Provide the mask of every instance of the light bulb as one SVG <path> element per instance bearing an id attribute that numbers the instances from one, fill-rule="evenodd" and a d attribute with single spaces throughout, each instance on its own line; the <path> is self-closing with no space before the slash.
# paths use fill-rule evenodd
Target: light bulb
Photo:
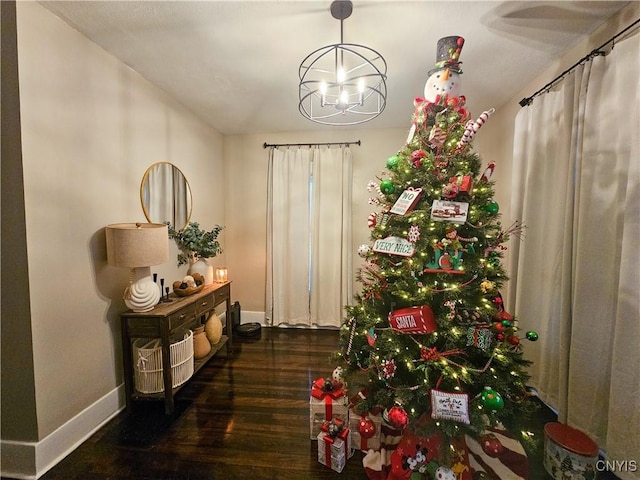
<path id="1" fill-rule="evenodd" d="M 348 103 L 349 96 L 347 91 L 343 89 L 340 95 L 340 104 L 345 105 L 345 107 Z"/>

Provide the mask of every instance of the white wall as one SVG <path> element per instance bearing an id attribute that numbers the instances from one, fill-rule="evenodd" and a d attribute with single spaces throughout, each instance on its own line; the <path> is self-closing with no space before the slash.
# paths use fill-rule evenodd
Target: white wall
<path id="1" fill-rule="evenodd" d="M 233 281 L 234 299 L 240 301 L 243 311 L 254 312 L 265 312 L 267 170 L 269 150 L 262 147 L 265 142 L 272 144 L 340 142 L 361 140 L 361 146 L 352 145 L 353 159 L 353 244 L 354 253 L 361 243 L 370 243 L 370 232 L 367 226 L 367 215 L 377 209 L 366 202 L 371 195 L 366 189 L 367 181 L 374 180 L 385 168 L 386 159 L 397 152 L 403 145 L 407 135 L 409 124 L 406 129 L 386 129 L 382 130 L 342 129 L 326 132 L 289 133 L 227 136 L 224 140 L 224 153 L 227 164 L 226 168 L 227 197 L 225 217 L 230 221 L 227 236 L 227 265 L 230 277 Z M 354 269 L 361 265 L 362 259 L 354 254 Z M 407 118 L 411 117 L 413 106 L 407 105 Z"/>
<path id="2" fill-rule="evenodd" d="M 171 161 L 183 171 L 191 185 L 194 201 L 193 218 L 206 227 L 225 223 L 221 194 L 224 176 L 222 136 L 204 124 L 154 86 L 35 2 L 17 2 L 17 25 L 27 243 L 37 423 L 37 432 L 20 433 L 18 440 L 37 438 L 42 444 L 55 437 L 88 408 L 119 391 L 123 382 L 119 320 L 119 313 L 126 309 L 121 298 L 128 279 L 128 271 L 106 265 L 104 226 L 111 223 L 146 221 L 139 200 L 140 181 L 147 167 L 157 161 Z M 174 243 L 167 264 L 152 268 L 169 282 L 184 277 L 186 267 L 176 268 Z M 116 402 L 105 415 L 113 414 L 124 399 L 116 393 Z M 3 411 L 20 411 L 19 398 L 14 405 L 3 405 Z M 3 429 L 3 441 L 17 439 L 9 430 Z M 83 425 L 85 435 L 94 425 Z M 3 470 L 8 464 L 3 452 Z M 3 390 L 12 388 L 3 383 Z"/>

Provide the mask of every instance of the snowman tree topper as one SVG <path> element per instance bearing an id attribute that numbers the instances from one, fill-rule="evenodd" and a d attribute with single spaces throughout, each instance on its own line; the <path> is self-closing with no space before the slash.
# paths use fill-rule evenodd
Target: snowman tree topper
<path id="1" fill-rule="evenodd" d="M 464 44 L 464 38 L 457 36 L 449 36 L 438 39 L 436 62 L 434 68 L 429 71 L 427 80 L 424 89 L 424 99 L 431 102 L 435 102 L 437 96 L 443 97 L 447 95 L 450 97 L 456 97 L 460 96 L 461 90 L 461 85 L 460 76 L 463 72 L 460 68 L 461 63 L 459 59 L 462 48 Z"/>

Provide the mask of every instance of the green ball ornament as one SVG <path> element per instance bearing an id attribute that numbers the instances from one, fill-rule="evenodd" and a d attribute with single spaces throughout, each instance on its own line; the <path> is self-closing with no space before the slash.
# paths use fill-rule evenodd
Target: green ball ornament
<path id="1" fill-rule="evenodd" d="M 507 320 L 502 320 L 502 325 L 507 328 L 511 327 L 512 323 L 511 321 Z"/>
<path id="2" fill-rule="evenodd" d="M 500 394 L 494 390 L 490 387 L 485 387 L 481 395 L 482 402 L 484 406 L 492 411 L 496 411 L 504 409 L 504 401 Z"/>
<path id="3" fill-rule="evenodd" d="M 380 191 L 384 194 L 393 194 L 395 190 L 395 187 L 391 181 L 387 179 L 381 181 L 380 186 Z"/>
<path id="4" fill-rule="evenodd" d="M 386 162 L 386 167 L 390 170 L 395 170 L 398 166 L 400 160 L 398 156 L 396 155 L 392 155 L 394 156 L 389 157 Z"/>
<path id="5" fill-rule="evenodd" d="M 491 201 L 481 207 L 482 209 L 488 213 L 493 214 L 497 214 L 499 210 L 499 206 L 497 202 L 496 202 L 492 200 Z"/>
<path id="6" fill-rule="evenodd" d="M 525 335 L 528 340 L 533 342 L 538 340 L 539 336 L 537 332 L 533 331 L 527 331 Z"/>

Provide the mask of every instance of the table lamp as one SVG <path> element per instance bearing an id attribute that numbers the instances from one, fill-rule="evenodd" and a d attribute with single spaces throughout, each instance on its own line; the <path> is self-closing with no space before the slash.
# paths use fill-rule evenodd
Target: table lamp
<path id="1" fill-rule="evenodd" d="M 143 223 L 122 223 L 109 225 L 105 229 L 108 264 L 119 267 L 127 267 L 131 269 L 129 283 L 124 293 L 124 300 L 127 307 L 136 312 L 145 312 L 151 310 L 159 301 L 161 295 L 159 287 L 152 279 L 150 266 L 164 263 L 168 258 L 168 230 L 166 224 Z"/>

